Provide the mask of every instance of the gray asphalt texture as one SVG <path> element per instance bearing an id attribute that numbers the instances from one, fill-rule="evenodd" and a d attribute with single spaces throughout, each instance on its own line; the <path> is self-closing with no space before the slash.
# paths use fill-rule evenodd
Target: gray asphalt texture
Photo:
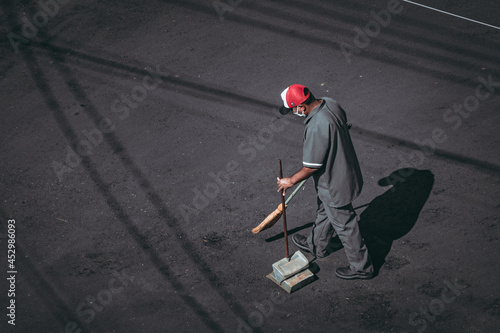
<path id="1" fill-rule="evenodd" d="M 0 104 L 3 108 L 0 123 L 0 300 L 1 332 L 481 332 L 495 332 L 500 326 L 499 246 L 500 116 L 500 30 L 400 1 L 298 1 L 213 0 L 159 1 L 3 1 L 0 6 Z M 342 249 L 312 262 L 318 280 L 289 295 L 264 277 L 285 254 L 282 223 L 255 236 L 250 231 L 280 204 L 277 189 L 278 159 L 282 160 L 286 177 L 301 169 L 303 118 L 278 114 L 281 90 L 293 83 L 305 84 L 317 96 L 333 97 L 346 109 L 365 182 L 362 194 L 353 204 L 360 217 L 360 224 L 379 272 L 371 281 L 346 281 L 334 277 L 335 268 L 348 264 Z M 471 1 L 418 1 L 423 4 L 499 27 L 500 2 L 492 0 Z M 316 195 L 309 180 L 287 209 L 289 234 L 307 234 L 315 217 Z M 15 260 L 8 261 L 8 239 L 15 229 Z M 15 320 L 8 316 L 13 299 Z M 14 285 L 6 278 L 15 275 Z"/>

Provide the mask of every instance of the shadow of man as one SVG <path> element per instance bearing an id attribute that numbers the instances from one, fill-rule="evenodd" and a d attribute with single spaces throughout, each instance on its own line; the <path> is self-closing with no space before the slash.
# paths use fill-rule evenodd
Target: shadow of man
<path id="1" fill-rule="evenodd" d="M 434 183 L 434 175 L 428 170 L 420 170 L 412 168 L 407 168 L 394 171 L 388 176 L 379 180 L 378 184 L 381 186 L 387 186 L 392 185 L 391 189 L 376 197 L 360 215 L 359 225 L 361 233 L 364 239 L 373 262 L 374 268 L 377 274 L 384 263 L 386 257 L 390 251 L 393 241 L 398 239 L 409 233 L 414 226 L 423 207 L 429 196 Z"/>

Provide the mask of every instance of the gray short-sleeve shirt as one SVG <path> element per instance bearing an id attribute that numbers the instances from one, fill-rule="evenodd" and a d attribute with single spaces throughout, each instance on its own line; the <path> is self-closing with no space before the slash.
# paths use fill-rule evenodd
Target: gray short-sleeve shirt
<path id="1" fill-rule="evenodd" d="M 362 191 L 363 181 L 359 163 L 350 136 L 345 112 L 336 101 L 330 98 L 320 98 L 324 101 L 306 117 L 303 142 L 303 166 L 310 168 L 318 169 L 313 175 L 319 198 L 326 204 L 331 204 L 335 207 L 341 207 L 351 203 Z"/>

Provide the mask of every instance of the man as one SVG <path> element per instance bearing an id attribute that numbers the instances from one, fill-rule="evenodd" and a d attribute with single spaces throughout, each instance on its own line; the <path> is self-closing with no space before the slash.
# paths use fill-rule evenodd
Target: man
<path id="1" fill-rule="evenodd" d="M 303 165 L 302 169 L 289 178 L 278 179 L 278 191 L 285 190 L 311 176 L 313 177 L 318 201 L 317 217 L 313 229 L 308 237 L 296 234 L 292 238 L 293 242 L 301 249 L 320 258 L 327 256 L 327 246 L 331 238 L 338 236 L 343 246 L 350 265 L 346 267 L 340 267 L 336 269 L 336 274 L 339 278 L 348 279 L 370 279 L 374 277 L 374 269 L 366 247 L 360 233 L 356 214 L 351 203 L 360 194 L 363 183 L 360 167 L 350 136 L 345 112 L 336 101 L 330 98 L 316 99 L 306 86 L 295 84 L 285 89 L 281 95 L 284 105 L 280 110 L 280 114 L 286 114 L 292 111 L 295 115 L 306 117 L 304 122 L 305 126 L 303 141 Z"/>

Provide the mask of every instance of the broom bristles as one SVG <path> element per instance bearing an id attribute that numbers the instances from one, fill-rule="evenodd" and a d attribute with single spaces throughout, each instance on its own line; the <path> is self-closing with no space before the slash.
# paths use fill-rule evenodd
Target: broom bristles
<path id="1" fill-rule="evenodd" d="M 255 234 L 272 227 L 281 217 L 283 213 L 282 204 L 280 204 L 277 209 L 267 216 L 258 226 L 251 230 Z"/>

